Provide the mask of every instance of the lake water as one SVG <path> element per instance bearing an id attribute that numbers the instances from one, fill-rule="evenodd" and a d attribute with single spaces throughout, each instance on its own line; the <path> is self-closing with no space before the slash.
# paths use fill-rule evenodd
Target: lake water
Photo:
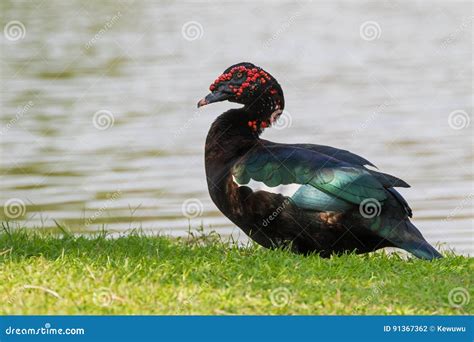
<path id="1" fill-rule="evenodd" d="M 353 1 L 271 2 L 230 4 L 226 2 L 102 1 L 29 1 L 1 2 L 3 34 L 1 38 L 1 202 L 4 207 L 0 215 L 19 225 L 46 229 L 55 226 L 55 221 L 79 232 L 95 231 L 103 226 L 112 232 L 123 232 L 133 228 L 173 235 L 186 235 L 189 227 L 211 229 L 244 240 L 243 234 L 217 210 L 210 200 L 204 175 L 203 150 L 207 131 L 215 116 L 236 104 L 220 103 L 197 110 L 196 102 L 207 93 L 209 84 L 229 65 L 243 61 L 250 61 L 263 67 L 277 78 L 285 92 L 287 111 L 279 128 L 265 131 L 264 138 L 282 142 L 310 142 L 346 148 L 367 158 L 383 171 L 404 178 L 413 188 L 401 190 L 413 208 L 415 222 L 430 242 L 439 243 L 460 253 L 473 253 L 473 171 L 472 76 L 472 9 L 469 1 L 410 2 L 380 1 L 362 3 Z"/>

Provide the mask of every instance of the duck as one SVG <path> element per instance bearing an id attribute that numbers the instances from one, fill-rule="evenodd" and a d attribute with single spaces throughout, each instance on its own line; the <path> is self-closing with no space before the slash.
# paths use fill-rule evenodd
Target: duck
<path id="1" fill-rule="evenodd" d="M 239 108 L 229 109 L 217 117 L 210 127 L 205 144 L 205 170 L 210 197 L 219 210 L 257 244 L 269 249 L 285 248 L 295 253 L 307 255 L 316 254 L 324 258 L 350 253 L 364 254 L 388 247 L 400 248 L 421 259 L 430 260 L 443 257 L 440 253 L 426 241 L 422 234 L 411 221 L 412 209 L 395 187 L 410 188 L 406 182 L 394 176 L 381 172 L 368 160 L 350 151 L 329 146 L 306 143 L 287 144 L 269 141 L 261 138 L 262 132 L 276 123 L 284 111 L 285 101 L 281 86 L 270 73 L 252 63 L 242 62 L 229 67 L 209 86 L 210 93 L 197 103 L 198 108 L 217 102 L 227 101 L 243 105 Z"/>

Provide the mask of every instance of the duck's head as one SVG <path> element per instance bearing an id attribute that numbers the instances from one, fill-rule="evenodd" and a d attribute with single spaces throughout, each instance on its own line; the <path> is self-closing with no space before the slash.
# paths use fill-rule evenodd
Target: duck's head
<path id="1" fill-rule="evenodd" d="M 284 109 L 284 101 L 283 92 L 277 81 L 267 72 L 251 63 L 238 63 L 226 69 L 210 86 L 211 93 L 199 101 L 197 106 L 201 107 L 215 102 L 228 101 L 243 104 L 246 109 L 255 114 L 255 119 L 268 125 L 275 121 Z"/>

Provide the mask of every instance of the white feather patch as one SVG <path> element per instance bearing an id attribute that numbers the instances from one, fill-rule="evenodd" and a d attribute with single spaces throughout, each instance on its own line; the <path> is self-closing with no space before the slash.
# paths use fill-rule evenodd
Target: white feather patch
<path id="1" fill-rule="evenodd" d="M 272 193 L 279 194 L 290 197 L 301 187 L 301 184 L 294 183 L 286 185 L 281 185 L 274 187 L 270 187 L 266 186 L 263 182 L 259 182 L 251 179 L 249 183 L 245 184 L 239 184 L 233 175 L 233 180 L 237 185 L 242 186 L 246 186 L 252 189 L 254 192 L 262 190 Z"/>

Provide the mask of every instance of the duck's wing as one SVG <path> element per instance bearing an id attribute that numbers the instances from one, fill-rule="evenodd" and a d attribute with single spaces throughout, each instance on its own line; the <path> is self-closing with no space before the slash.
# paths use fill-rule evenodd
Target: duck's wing
<path id="1" fill-rule="evenodd" d="M 296 144 L 295 146 L 308 149 L 328 156 L 350 164 L 356 165 L 364 167 L 367 165 L 377 168 L 373 163 L 362 157 L 347 150 L 344 150 L 325 145 L 305 144 Z M 385 188 L 400 187 L 411 187 L 406 182 L 398 178 L 385 173 L 369 169 L 366 170 L 380 181 Z"/>
<path id="2" fill-rule="evenodd" d="M 232 170 L 233 176 L 238 184 L 247 184 L 252 180 L 263 183 L 269 187 L 291 184 L 298 184 L 302 185 L 292 197 L 296 204 L 306 209 L 320 210 L 334 207 L 343 210 L 349 206 L 358 205 L 367 198 L 383 203 L 389 195 L 387 188 L 394 186 L 408 186 L 405 182 L 395 177 L 366 169 L 358 163 L 350 163 L 348 158 L 355 159 L 346 153 L 346 161 L 341 160 L 303 145 L 290 145 L 276 144 L 265 141 L 257 146 L 237 161 Z"/>
<path id="3" fill-rule="evenodd" d="M 324 154 L 328 156 L 339 160 L 345 162 L 352 164 L 361 166 L 368 165 L 376 168 L 376 166 L 372 163 L 366 159 L 362 157 L 347 150 L 340 149 L 325 145 L 309 144 L 294 144 L 293 146 L 310 150 L 319 153 Z"/>

